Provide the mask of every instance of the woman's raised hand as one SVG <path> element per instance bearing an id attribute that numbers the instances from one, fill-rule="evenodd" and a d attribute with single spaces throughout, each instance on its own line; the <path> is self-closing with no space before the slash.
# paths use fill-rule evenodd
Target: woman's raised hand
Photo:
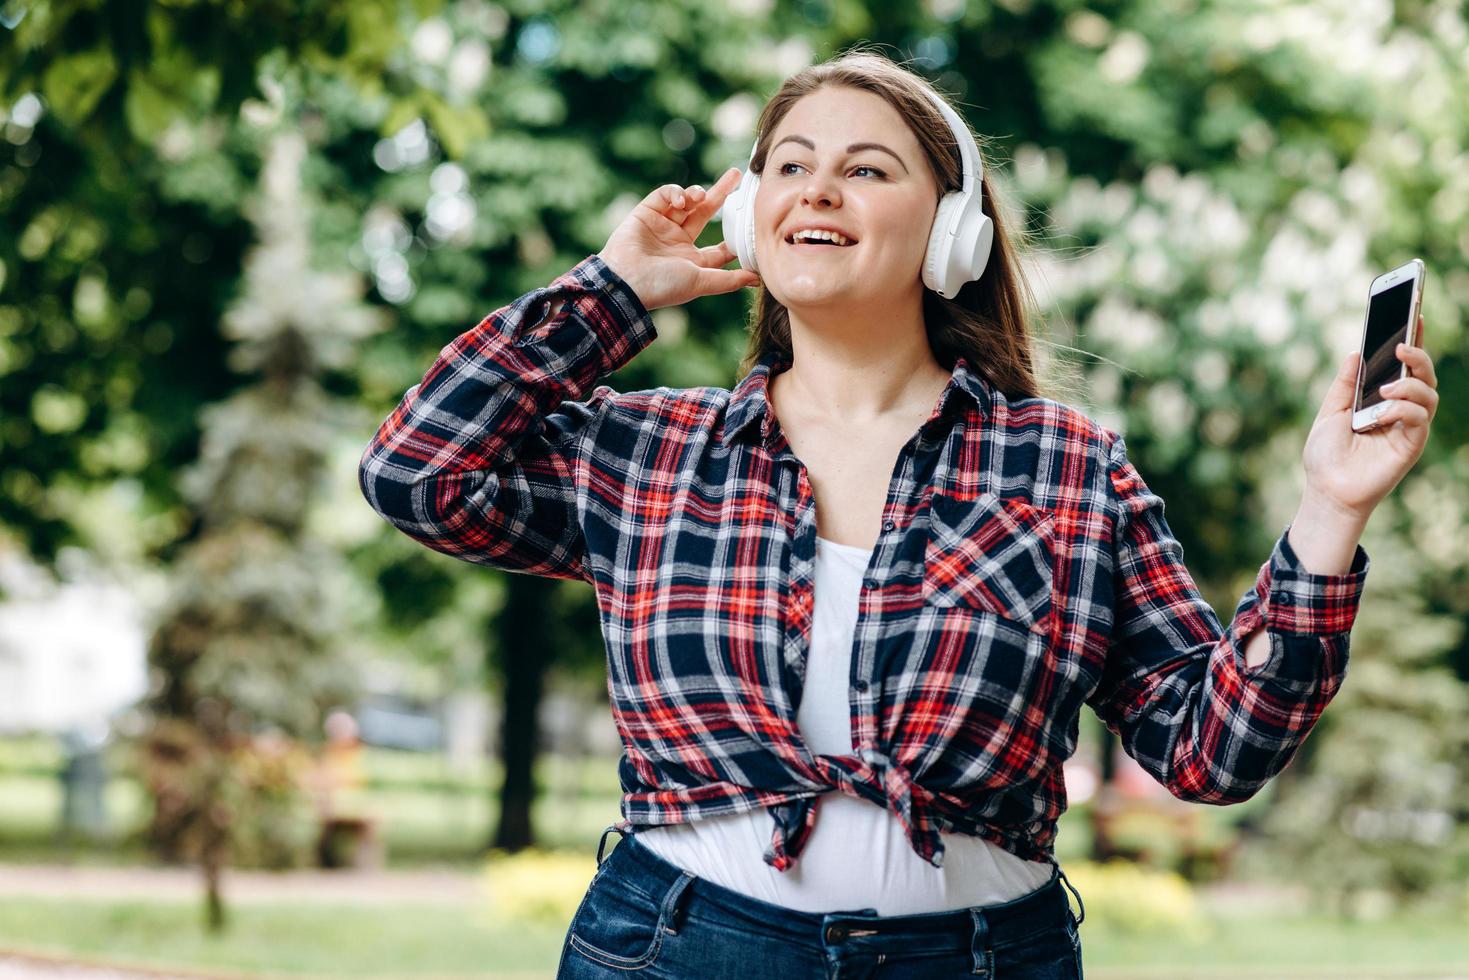
<path id="1" fill-rule="evenodd" d="M 1303 454 L 1307 494 L 1363 525 L 1377 504 L 1395 487 L 1422 455 L 1439 401 L 1436 370 L 1431 357 L 1424 348 L 1399 343 L 1395 357 L 1409 368 L 1409 376 L 1384 386 L 1379 427 L 1360 433 L 1351 429 L 1359 353 L 1349 355 L 1329 389 L 1306 442 Z M 1419 317 L 1418 336 L 1423 336 L 1423 319 Z"/>
<path id="2" fill-rule="evenodd" d="M 703 248 L 694 245 L 699 234 L 740 180 L 739 168 L 729 168 L 708 192 L 696 185 L 685 189 L 673 183 L 659 187 L 642 200 L 613 232 L 598 256 L 631 287 L 647 310 L 682 304 L 701 296 L 722 293 L 760 284 L 758 273 L 743 269 L 726 270 L 721 267 L 736 258 L 733 252 L 723 241 Z"/>

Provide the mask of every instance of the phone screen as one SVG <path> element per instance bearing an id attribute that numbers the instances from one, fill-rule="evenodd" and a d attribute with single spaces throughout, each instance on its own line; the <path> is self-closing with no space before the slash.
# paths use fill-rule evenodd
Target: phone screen
<path id="1" fill-rule="evenodd" d="M 1374 295 L 1371 299 L 1368 312 L 1362 361 L 1365 366 L 1363 372 L 1363 383 L 1357 412 L 1385 400 L 1378 390 L 1382 385 L 1401 376 L 1403 362 L 1396 357 L 1396 344 L 1408 340 L 1409 315 L 1416 279 L 1410 278 Z"/>

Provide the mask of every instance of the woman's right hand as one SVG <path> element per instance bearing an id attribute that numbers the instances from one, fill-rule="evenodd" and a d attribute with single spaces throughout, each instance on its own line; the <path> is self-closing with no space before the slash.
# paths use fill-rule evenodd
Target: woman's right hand
<path id="1" fill-rule="evenodd" d="M 707 193 L 698 185 L 685 189 L 675 184 L 662 185 L 639 202 L 612 234 L 598 256 L 631 287 L 647 310 L 684 303 L 701 296 L 729 292 L 761 282 L 758 273 L 743 269 L 728 270 L 721 268 L 736 257 L 724 241 L 702 248 L 694 245 L 699 234 L 740 180 L 740 169 L 731 167 Z"/>

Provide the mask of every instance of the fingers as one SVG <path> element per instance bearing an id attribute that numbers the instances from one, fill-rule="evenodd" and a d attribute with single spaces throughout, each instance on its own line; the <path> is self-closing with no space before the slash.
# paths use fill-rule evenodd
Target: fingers
<path id="1" fill-rule="evenodd" d="M 711 268 L 721 267 L 736 258 L 735 253 L 724 241 L 698 249 L 698 264 Z"/>
<path id="2" fill-rule="evenodd" d="M 710 216 L 718 209 L 728 195 L 738 184 L 742 172 L 736 167 L 732 167 L 723 174 L 711 189 L 707 191 L 700 185 L 692 185 L 686 188 L 674 183 L 662 185 L 650 192 L 639 204 L 691 230 L 693 236 L 697 237 Z M 692 225 L 689 221 L 690 217 L 696 219 Z"/>
<path id="3" fill-rule="evenodd" d="M 732 270 L 724 270 L 719 268 L 737 257 L 725 242 L 698 249 L 698 264 L 710 269 L 716 277 L 707 281 L 711 284 L 710 292 L 727 292 L 746 287 L 758 287 L 762 281 L 758 273 L 741 268 Z"/>
<path id="4" fill-rule="evenodd" d="M 1406 428 L 1421 427 L 1427 428 L 1431 422 L 1432 412 L 1422 404 L 1398 399 L 1393 399 L 1380 403 L 1387 407 L 1379 418 L 1377 426 L 1379 431 L 1390 427 L 1398 421 L 1403 422 Z"/>
<path id="5" fill-rule="evenodd" d="M 1384 385 L 1379 390 L 1386 399 L 1407 401 L 1421 406 L 1427 411 L 1430 419 L 1435 412 L 1441 396 L 1421 378 L 1411 377 L 1397 380 Z"/>
<path id="6" fill-rule="evenodd" d="M 1354 401 L 1355 389 L 1358 370 L 1359 352 L 1353 351 L 1347 356 L 1329 387 L 1318 414 L 1318 418 L 1330 416 L 1338 413 L 1350 411 Z"/>
<path id="7" fill-rule="evenodd" d="M 1408 366 L 1413 377 L 1422 380 L 1429 388 L 1437 388 L 1437 382 L 1436 373 L 1432 359 L 1425 349 L 1407 344 L 1399 343 L 1395 355 Z"/>
<path id="8" fill-rule="evenodd" d="M 705 193 L 701 187 L 695 186 L 687 189 L 676 184 L 671 183 L 662 185 L 652 191 L 637 206 L 649 208 L 653 213 L 682 225 L 689 212 L 697 202 L 702 200 Z"/>
<path id="9" fill-rule="evenodd" d="M 699 204 L 703 202 L 705 195 L 704 189 L 696 184 L 688 188 L 675 190 L 673 197 L 673 207 L 675 211 L 689 212 L 696 209 Z"/>
<path id="10" fill-rule="evenodd" d="M 738 185 L 743 174 L 738 167 L 731 167 L 719 178 L 711 189 L 710 199 L 716 208 Z"/>
<path id="11" fill-rule="evenodd" d="M 719 209 L 727 197 L 738 185 L 741 174 L 739 168 L 729 168 L 706 193 L 702 187 L 696 187 L 697 195 L 690 198 L 689 202 L 691 206 L 683 220 L 683 224 L 696 239 L 707 223 Z"/>

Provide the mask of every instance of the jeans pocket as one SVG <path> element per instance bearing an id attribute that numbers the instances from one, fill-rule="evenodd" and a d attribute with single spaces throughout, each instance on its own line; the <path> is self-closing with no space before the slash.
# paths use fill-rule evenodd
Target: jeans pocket
<path id="1" fill-rule="evenodd" d="M 624 970 L 644 969 L 655 961 L 661 944 L 661 928 L 658 901 L 638 890 L 608 879 L 604 874 L 595 878 L 570 927 L 569 943 L 571 950 L 603 965 Z"/>
<path id="2" fill-rule="evenodd" d="M 599 964 L 622 971 L 643 970 L 656 962 L 665 937 L 674 933 L 678 900 L 694 876 L 685 874 L 658 894 L 651 894 L 612 867 L 610 857 L 595 876 L 570 926 L 567 949 Z"/>

